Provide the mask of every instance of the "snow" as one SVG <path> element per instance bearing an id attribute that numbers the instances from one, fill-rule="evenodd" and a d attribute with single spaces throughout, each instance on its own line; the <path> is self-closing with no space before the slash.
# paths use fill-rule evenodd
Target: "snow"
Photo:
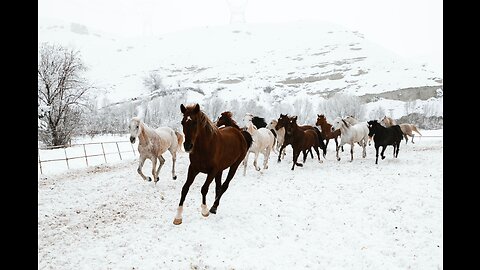
<path id="1" fill-rule="evenodd" d="M 251 156 L 246 177 L 238 170 L 221 201 L 216 215 L 212 214 L 206 218 L 201 215 L 201 187 L 206 176 L 201 173 L 191 186 L 184 205 L 183 223 L 176 227 L 173 222 L 189 162 L 187 153 L 180 152 L 177 159 L 177 180 L 171 180 L 171 159 L 168 153 L 158 183 L 144 182 L 136 171 L 138 156 L 111 163 L 40 175 L 38 179 L 38 269 L 294 269 L 443 269 L 443 137 L 443 130 L 421 130 L 423 137 L 415 136 L 415 144 L 402 142 L 398 158 L 394 160 L 391 146 L 386 149 L 386 158 L 375 165 L 374 146 L 367 147 L 367 157 L 362 160 L 360 148 L 355 146 L 353 162 L 349 162 L 349 145 L 341 155 L 342 161 L 335 161 L 334 142 L 329 142 L 327 159 L 321 164 L 309 157 L 304 166 L 291 171 L 291 148 L 287 147 L 287 157 L 280 163 L 276 163 L 276 155 L 270 155 L 269 169 L 259 172 L 254 170 Z M 206 199 L 208 207 L 213 203 L 215 190 L 213 183 Z M 146 161 L 143 171 L 149 176 L 152 164 Z"/>

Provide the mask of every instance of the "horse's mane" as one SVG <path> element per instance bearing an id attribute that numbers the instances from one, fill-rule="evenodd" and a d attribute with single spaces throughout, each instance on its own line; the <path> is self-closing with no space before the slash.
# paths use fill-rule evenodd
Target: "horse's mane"
<path id="1" fill-rule="evenodd" d="M 237 128 L 240 129 L 240 127 L 239 127 L 237 122 L 232 118 L 233 114 L 233 113 L 229 111 L 224 111 L 226 112 L 221 113 L 221 115 L 228 118 L 231 122 L 232 126 Z"/>
<path id="2" fill-rule="evenodd" d="M 258 128 L 265 127 L 267 126 L 267 124 L 264 118 L 256 116 L 255 115 L 252 119 L 252 123 Z"/>
<path id="3" fill-rule="evenodd" d="M 219 130 L 217 126 L 212 122 L 204 112 L 200 110 L 198 113 L 198 121 L 201 127 L 205 128 L 207 132 L 207 134 L 211 135 L 213 134 L 217 134 Z M 195 105 L 191 106 L 194 107 Z"/>

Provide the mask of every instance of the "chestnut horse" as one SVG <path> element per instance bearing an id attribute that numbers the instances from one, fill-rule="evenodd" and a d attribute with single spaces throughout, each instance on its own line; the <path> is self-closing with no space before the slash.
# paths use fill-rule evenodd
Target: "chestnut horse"
<path id="1" fill-rule="evenodd" d="M 323 153 L 323 157 L 325 157 L 326 153 L 326 146 L 324 142 L 323 143 L 324 138 L 319 129 L 315 127 L 308 125 L 304 125 L 302 126 L 297 126 L 302 130 L 306 130 L 310 129 L 314 131 L 317 135 L 318 142 L 318 146 L 322 149 Z M 280 114 L 280 116 L 277 121 L 277 125 L 275 126 L 275 130 L 279 130 L 284 127 L 286 131 L 286 129 L 287 124 L 293 119 L 287 115 Z M 292 136 L 286 132 L 285 135 L 284 142 L 281 147 L 279 151 L 279 154 L 277 162 L 281 162 L 281 154 L 284 148 L 290 144 L 292 144 Z M 313 154 L 311 149 L 307 149 L 310 153 L 312 158 L 313 158 Z M 293 144 L 292 147 L 293 149 Z"/>
<path id="2" fill-rule="evenodd" d="M 319 162 L 322 163 L 320 157 L 318 148 L 320 139 L 318 137 L 317 132 L 311 129 L 304 130 L 299 127 L 296 122 L 297 116 L 291 117 L 289 122 L 285 124 L 286 135 L 291 137 L 291 143 L 293 151 L 293 164 L 291 170 L 294 170 L 295 165 L 302 167 L 304 165 L 297 162 L 298 157 L 301 151 L 303 154 L 303 163 L 305 163 L 307 155 L 307 151 L 313 147 L 318 157 Z"/>
<path id="3" fill-rule="evenodd" d="M 200 108 L 199 104 L 185 106 L 181 104 L 180 108 L 183 115 L 182 124 L 185 137 L 184 146 L 185 151 L 189 153 L 190 162 L 186 181 L 182 189 L 180 202 L 173 224 L 178 225 L 182 223 L 183 204 L 189 189 L 195 178 L 200 172 L 207 174 L 206 180 L 201 189 L 202 198 L 201 211 L 203 216 L 207 217 L 211 213 L 216 214 L 220 199 L 227 189 L 239 166 L 244 159 L 252 143 L 252 137 L 248 132 L 239 130 L 232 127 L 227 127 L 220 129 L 214 124 Z M 216 186 L 215 193 L 216 197 L 212 207 L 208 210 L 206 204 L 206 197 L 209 185 L 215 179 Z M 226 168 L 230 168 L 225 182 L 221 184 L 222 173 Z"/>
<path id="4" fill-rule="evenodd" d="M 336 146 L 335 150 L 338 146 L 338 142 L 337 138 L 342 135 L 341 134 L 340 130 L 336 130 L 332 132 L 331 129 L 332 125 L 327 122 L 325 115 L 321 114 L 317 114 L 317 120 L 315 125 L 321 127 L 321 130 L 322 134 L 326 140 L 326 145 L 327 147 L 330 139 L 334 139 Z M 342 145 L 342 152 L 344 151 Z"/>

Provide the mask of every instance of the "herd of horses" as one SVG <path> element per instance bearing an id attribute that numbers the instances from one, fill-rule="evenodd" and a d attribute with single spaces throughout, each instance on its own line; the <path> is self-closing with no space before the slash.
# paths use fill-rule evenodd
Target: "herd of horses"
<path id="1" fill-rule="evenodd" d="M 334 139 L 336 148 L 336 159 L 340 161 L 339 152 L 345 144 L 350 144 L 350 162 L 352 162 L 354 145 L 358 144 L 362 149 L 362 157 L 366 158 L 366 148 L 372 139 L 376 150 L 376 157 L 375 164 L 378 164 L 379 148 L 382 147 L 380 155 L 383 160 L 385 150 L 388 145 L 392 145 L 394 149 L 393 156 L 397 158 L 401 141 L 405 138 L 407 144 L 410 135 L 413 144 L 414 131 L 421 135 L 415 125 L 409 124 L 403 124 L 397 125 L 394 120 L 386 116 L 380 120 L 371 120 L 367 122 L 361 122 L 351 116 L 335 118 L 332 123 L 328 123 L 324 114 L 318 114 L 315 126 L 309 125 L 298 125 L 296 116 L 285 114 L 267 124 L 263 118 L 247 113 L 243 120 L 246 125 L 241 128 L 233 118 L 233 113 L 229 111 L 224 111 L 214 123 L 200 108 L 200 104 L 193 104 L 186 106 L 181 103 L 180 108 L 183 117 L 181 121 L 183 134 L 168 127 L 161 127 L 154 129 L 142 122 L 140 118 L 134 116 L 129 124 L 130 134 L 130 140 L 132 144 L 139 140 L 138 149 L 140 156 L 137 171 L 144 180 L 151 181 L 151 177 L 146 177 L 142 172 L 142 167 L 146 159 L 150 159 L 152 163 L 152 174 L 155 184 L 159 179 L 158 175 L 165 162 L 163 155 L 168 149 L 172 157 L 172 178 L 177 179 L 175 171 L 176 154 L 181 148 L 183 142 L 184 151 L 189 153 L 189 164 L 186 181 L 182 188 L 180 201 L 173 224 L 178 225 L 182 223 L 183 204 L 189 189 L 195 178 L 200 173 L 208 174 L 206 180 L 201 189 L 202 198 L 201 211 L 202 215 L 206 217 L 211 213 L 216 214 L 220 199 L 227 189 L 239 166 L 243 164 L 243 175 L 246 175 L 249 154 L 254 153 L 254 166 L 257 171 L 261 170 L 257 163 L 259 154 L 263 154 L 263 170 L 268 169 L 268 163 L 271 151 L 278 154 L 278 163 L 284 158 L 286 146 L 291 145 L 293 152 L 293 162 L 291 170 L 297 166 L 302 167 L 306 160 L 309 153 L 312 159 L 314 150 L 320 163 L 324 162 L 320 158 L 320 149 L 325 159 L 329 140 Z M 211 208 L 207 208 L 206 197 L 210 184 L 215 179 L 215 200 Z M 222 184 L 222 172 L 228 168 L 226 180 Z M 301 152 L 303 163 L 297 162 Z M 157 158 L 160 163 L 157 169 Z"/>

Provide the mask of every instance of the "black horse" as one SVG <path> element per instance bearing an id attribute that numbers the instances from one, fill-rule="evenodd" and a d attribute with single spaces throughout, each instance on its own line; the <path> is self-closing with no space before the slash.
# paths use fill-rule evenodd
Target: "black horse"
<path id="1" fill-rule="evenodd" d="M 367 122 L 368 124 L 369 132 L 368 136 L 371 138 L 373 136 L 374 145 L 376 150 L 376 160 L 375 164 L 378 164 L 379 147 L 382 146 L 381 156 L 383 160 L 385 158 L 384 153 L 385 150 L 388 145 L 392 145 L 394 149 L 393 156 L 397 159 L 398 155 L 400 143 L 403 137 L 403 133 L 401 130 L 399 125 L 395 125 L 387 128 L 383 126 L 376 120 L 372 120 Z"/>
<path id="2" fill-rule="evenodd" d="M 263 128 L 267 126 L 267 124 L 264 118 L 256 116 L 253 116 L 252 121 L 252 122 L 256 127 L 258 129 Z"/>

